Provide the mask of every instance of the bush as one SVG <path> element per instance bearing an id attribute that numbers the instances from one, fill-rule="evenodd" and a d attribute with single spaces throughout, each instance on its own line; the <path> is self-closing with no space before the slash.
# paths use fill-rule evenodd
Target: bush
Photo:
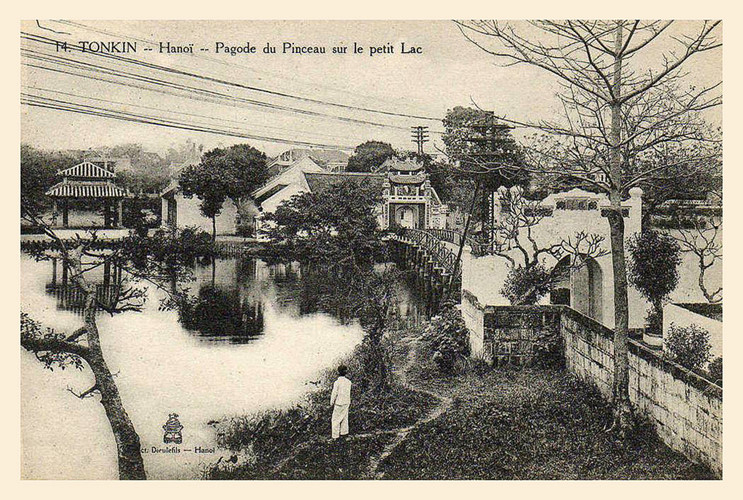
<path id="1" fill-rule="evenodd" d="M 709 375 L 713 382 L 718 385 L 722 386 L 723 376 L 723 361 L 722 357 L 716 357 L 710 362 L 707 370 Z"/>
<path id="2" fill-rule="evenodd" d="M 459 363 L 463 362 L 470 353 L 469 340 L 469 332 L 459 310 L 449 305 L 443 309 L 440 315 L 434 317 L 426 327 L 423 336 L 423 340 L 433 352 L 433 360 L 441 371 L 449 374 L 454 373 Z"/>
<path id="3" fill-rule="evenodd" d="M 677 242 L 670 236 L 651 230 L 647 230 L 631 238 L 628 242 L 627 249 L 630 256 L 627 269 L 629 283 L 651 302 L 653 309 L 646 319 L 648 333 L 658 336 L 662 334 L 663 314 L 663 302 L 676 287 L 679 280 L 679 274 L 678 267 L 681 261 L 681 250 Z"/>
<path id="4" fill-rule="evenodd" d="M 710 353 L 709 332 L 706 330 L 695 325 L 691 325 L 687 327 L 679 327 L 672 323 L 669 330 L 669 334 L 665 341 L 665 347 L 672 360 L 681 365 L 691 370 L 700 369 L 708 362 L 711 356 Z"/>
<path id="5" fill-rule="evenodd" d="M 507 298 L 512 305 L 534 305 L 551 290 L 552 278 L 552 274 L 541 262 L 528 267 L 513 267 L 509 272 L 500 293 Z"/>
<path id="6" fill-rule="evenodd" d="M 538 366 L 545 368 L 556 368 L 564 366 L 564 353 L 560 334 L 555 332 L 543 332 L 533 344 L 534 359 L 534 363 Z"/>

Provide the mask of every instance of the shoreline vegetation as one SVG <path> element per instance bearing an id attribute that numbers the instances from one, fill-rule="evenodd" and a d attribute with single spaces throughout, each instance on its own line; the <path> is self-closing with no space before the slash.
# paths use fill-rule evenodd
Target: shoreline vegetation
<path id="1" fill-rule="evenodd" d="M 599 394 L 560 367 L 490 367 L 478 360 L 462 363 L 454 374 L 444 374 L 434 362 L 431 347 L 425 343 L 424 327 L 397 328 L 386 335 L 385 344 L 392 365 L 393 380 L 388 392 L 363 388 L 358 378 L 362 369 L 360 347 L 345 362 L 349 367 L 349 377 L 354 383 L 350 416 L 351 434 L 337 442 L 330 439 L 330 417 L 329 396 L 334 374 L 331 368 L 315 383 L 319 387 L 292 408 L 230 417 L 215 423 L 219 446 L 233 453 L 232 457 L 204 467 L 204 479 L 510 479 L 714 479 L 714 475 L 705 467 L 691 462 L 662 443 L 649 425 L 641 425 L 633 435 L 621 442 L 605 430 L 612 418 L 612 408 Z"/>

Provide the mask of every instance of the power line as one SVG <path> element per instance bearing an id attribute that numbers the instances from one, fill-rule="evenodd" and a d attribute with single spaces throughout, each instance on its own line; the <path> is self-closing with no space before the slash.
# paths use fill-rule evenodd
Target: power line
<path id="1" fill-rule="evenodd" d="M 85 99 L 108 103 L 134 107 L 173 114 L 202 118 L 222 122 L 230 122 L 240 124 L 246 126 L 270 129 L 278 130 L 288 132 L 298 132 L 294 129 L 288 129 L 284 127 L 278 127 L 267 125 L 254 124 L 241 120 L 235 120 L 224 118 L 185 112 L 180 112 L 165 110 L 159 108 L 131 103 L 87 96 L 66 92 L 32 86 L 24 86 L 24 88 L 34 90 Z M 304 134 L 337 139 L 342 138 L 336 135 L 326 134 L 318 132 L 303 132 Z"/>
<path id="2" fill-rule="evenodd" d="M 89 53 L 130 63 L 161 71 L 204 80 L 211 82 L 275 96 L 293 99 L 311 103 L 358 111 L 374 113 L 391 116 L 426 120 L 438 122 L 442 119 L 428 116 L 406 114 L 364 107 L 348 105 L 281 92 L 230 81 L 222 79 L 181 70 L 109 53 L 91 52 L 84 51 L 83 47 L 58 40 L 40 36 L 25 32 L 21 32 L 23 38 L 33 41 L 58 46 L 62 44 L 85 53 Z"/>
<path id="3" fill-rule="evenodd" d="M 370 96 L 350 91 L 329 85 L 307 80 L 303 80 L 294 75 L 287 77 L 287 75 L 270 71 L 264 69 L 260 70 L 233 62 L 228 62 L 220 58 L 212 57 L 199 53 L 194 53 L 192 56 L 208 61 L 212 62 L 232 68 L 238 68 L 250 71 L 257 74 L 263 74 L 273 78 L 280 78 L 284 80 L 290 78 L 293 82 L 297 82 L 315 87 L 324 88 L 334 92 L 337 92 L 367 99 L 387 102 L 397 106 L 401 103 L 391 101 L 393 100 Z M 68 20 L 52 20 L 54 22 L 96 33 L 132 40 L 156 47 L 158 43 L 147 39 L 119 32 Z M 433 120 L 440 121 L 440 119 L 430 118 Z"/>
<path id="4" fill-rule="evenodd" d="M 35 51 L 24 47 L 21 52 L 27 52 L 26 57 L 58 65 L 100 73 L 141 81 L 148 83 L 201 94 L 207 94 L 229 100 L 245 103 L 259 107 L 263 107 L 311 116 L 324 117 L 347 122 L 403 130 L 408 130 L 405 127 L 343 116 L 330 114 L 282 105 L 241 97 L 234 96 L 215 91 L 159 79 L 143 75 L 64 57 Z M 96 80 L 101 79 L 93 76 L 57 70 L 46 67 L 24 63 L 29 66 Z M 119 83 L 114 81 L 107 81 L 111 83 Z"/>
<path id="5" fill-rule="evenodd" d="M 23 93 L 21 93 L 21 104 L 29 106 L 113 119 L 177 129 L 210 133 L 220 135 L 250 139 L 268 142 L 301 146 L 316 147 L 350 150 L 353 146 L 304 141 L 257 135 L 222 129 L 217 127 L 207 126 L 157 117 L 107 109 L 95 106 L 76 103 Z"/>

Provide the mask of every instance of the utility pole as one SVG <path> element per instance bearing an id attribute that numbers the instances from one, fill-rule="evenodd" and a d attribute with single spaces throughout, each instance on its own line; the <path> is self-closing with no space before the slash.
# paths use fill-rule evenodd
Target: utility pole
<path id="1" fill-rule="evenodd" d="M 415 126 L 411 127 L 412 131 L 412 142 L 416 143 L 418 147 L 418 154 L 421 155 L 423 154 L 423 147 L 424 143 L 429 141 L 428 136 L 428 126 Z"/>

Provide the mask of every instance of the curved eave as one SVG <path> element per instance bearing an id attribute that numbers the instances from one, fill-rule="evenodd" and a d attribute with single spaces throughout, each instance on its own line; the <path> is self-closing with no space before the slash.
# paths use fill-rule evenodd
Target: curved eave
<path id="1" fill-rule="evenodd" d="M 97 199 L 124 198 L 128 196 L 127 190 L 111 184 L 85 184 L 59 183 L 48 190 L 45 194 L 50 197 L 59 198 Z"/>

